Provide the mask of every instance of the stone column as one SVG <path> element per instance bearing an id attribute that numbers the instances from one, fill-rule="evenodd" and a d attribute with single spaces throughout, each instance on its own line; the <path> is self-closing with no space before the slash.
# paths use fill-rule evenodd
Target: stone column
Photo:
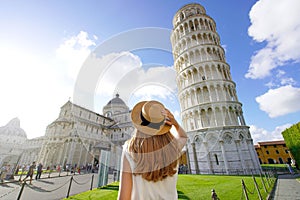
<path id="1" fill-rule="evenodd" d="M 235 140 L 236 148 L 238 152 L 238 156 L 241 164 L 242 169 L 246 175 L 245 166 L 245 165 L 241 150 L 240 148 L 241 148 L 240 144 L 240 140 Z"/>
<path id="2" fill-rule="evenodd" d="M 190 160 L 189 150 L 186 144 L 186 153 L 187 163 L 188 173 L 191 174 L 191 171 Z"/>
<path id="3" fill-rule="evenodd" d="M 213 169 L 211 161 L 208 147 L 208 143 L 207 142 L 203 142 L 203 144 L 205 148 L 206 159 L 207 161 L 208 169 L 209 171 L 207 172 L 212 174 Z"/>
<path id="4" fill-rule="evenodd" d="M 226 152 L 224 148 L 224 141 L 222 140 L 219 141 L 221 148 L 222 154 L 224 162 L 226 173 L 229 174 L 228 167 L 228 163 L 226 155 Z"/>
<path id="5" fill-rule="evenodd" d="M 85 161 L 84 159 L 85 166 L 87 164 L 88 154 L 88 148 L 85 148 L 85 157 L 84 155 Z M 83 144 L 86 145 L 88 144 Z"/>
<path id="6" fill-rule="evenodd" d="M 79 156 L 78 165 L 80 167 L 81 158 L 83 149 L 83 144 L 82 142 Z"/>
<path id="7" fill-rule="evenodd" d="M 68 139 L 67 144 L 68 145 L 65 144 L 66 142 L 64 144 L 64 151 L 65 149 L 63 160 L 63 165 L 68 164 L 69 164 L 67 159 L 69 148 L 70 142 Z"/>
<path id="8" fill-rule="evenodd" d="M 74 138 L 72 138 L 71 146 L 71 148 L 69 144 L 69 152 L 67 160 L 67 163 L 72 165 L 73 156 L 74 150 Z"/>
<path id="9" fill-rule="evenodd" d="M 193 155 L 195 168 L 196 174 L 199 174 L 200 173 L 198 163 L 197 154 L 195 146 L 195 143 L 191 143 L 193 152 L 192 151 Z"/>
<path id="10" fill-rule="evenodd" d="M 254 149 L 252 139 L 247 139 L 246 142 L 247 140 L 247 144 L 248 150 L 250 153 L 251 158 L 255 172 L 256 173 L 260 173 L 261 169 L 260 168 L 260 164 L 258 159 L 256 155 L 256 151 Z"/>
<path id="11" fill-rule="evenodd" d="M 61 165 L 62 163 L 62 156 L 65 144 L 63 143 L 61 148 L 60 149 L 58 159 L 58 163 L 57 164 Z"/>

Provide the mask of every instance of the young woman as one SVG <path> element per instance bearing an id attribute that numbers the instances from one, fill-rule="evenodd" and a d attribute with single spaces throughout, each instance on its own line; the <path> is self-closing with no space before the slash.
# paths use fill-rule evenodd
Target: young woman
<path id="1" fill-rule="evenodd" d="M 152 200 L 163 199 L 169 200 L 178 199 L 176 187 L 178 171 L 178 159 L 180 158 L 182 149 L 185 145 L 187 140 L 187 135 L 175 119 L 172 113 L 164 107 L 164 105 L 157 101 L 143 101 L 135 105 L 131 113 L 132 122 L 136 129 L 133 137 L 124 144 L 123 149 L 121 175 L 120 185 L 118 197 L 119 200 L 128 200 L 132 199 L 137 200 L 141 199 L 143 200 L 154 199 Z"/>

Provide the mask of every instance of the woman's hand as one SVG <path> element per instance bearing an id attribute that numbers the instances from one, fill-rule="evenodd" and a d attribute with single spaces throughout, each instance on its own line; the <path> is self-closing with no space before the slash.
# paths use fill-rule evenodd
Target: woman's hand
<path id="1" fill-rule="evenodd" d="M 178 123 L 174 117 L 174 115 L 167 109 L 166 109 L 162 111 L 162 113 L 165 117 L 165 122 L 166 124 L 171 126 L 174 125 L 176 129 L 179 128 L 179 124 Z"/>

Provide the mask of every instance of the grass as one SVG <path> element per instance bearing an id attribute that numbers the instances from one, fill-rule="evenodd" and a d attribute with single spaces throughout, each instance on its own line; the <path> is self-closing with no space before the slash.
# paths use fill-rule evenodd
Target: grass
<path id="1" fill-rule="evenodd" d="M 216 192 L 221 200 L 244 199 L 242 187 L 242 178 L 247 188 L 248 194 L 249 199 L 259 199 L 258 194 L 255 188 L 254 182 L 252 176 L 241 176 L 209 175 L 179 175 L 177 185 L 178 199 L 185 200 L 195 200 L 193 199 L 202 200 L 211 199 L 211 189 L 215 189 Z M 115 182 L 106 186 L 72 196 L 66 199 L 86 200 L 101 199 L 106 200 L 117 199 L 119 184 L 118 182 Z M 264 190 L 262 182 L 260 177 L 255 177 L 259 189 L 263 199 L 265 199 L 269 195 Z M 274 178 L 270 185 L 270 186 L 266 183 L 266 179 L 264 179 L 268 192 L 270 192 L 274 184 Z"/>

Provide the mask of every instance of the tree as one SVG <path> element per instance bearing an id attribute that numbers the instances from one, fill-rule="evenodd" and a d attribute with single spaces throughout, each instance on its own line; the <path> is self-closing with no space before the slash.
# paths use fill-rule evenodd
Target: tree
<path id="1" fill-rule="evenodd" d="M 296 124 L 295 124 L 289 128 L 288 128 L 282 132 L 282 135 L 284 139 L 286 144 L 295 160 L 299 165 L 300 161 L 300 122 Z"/>

